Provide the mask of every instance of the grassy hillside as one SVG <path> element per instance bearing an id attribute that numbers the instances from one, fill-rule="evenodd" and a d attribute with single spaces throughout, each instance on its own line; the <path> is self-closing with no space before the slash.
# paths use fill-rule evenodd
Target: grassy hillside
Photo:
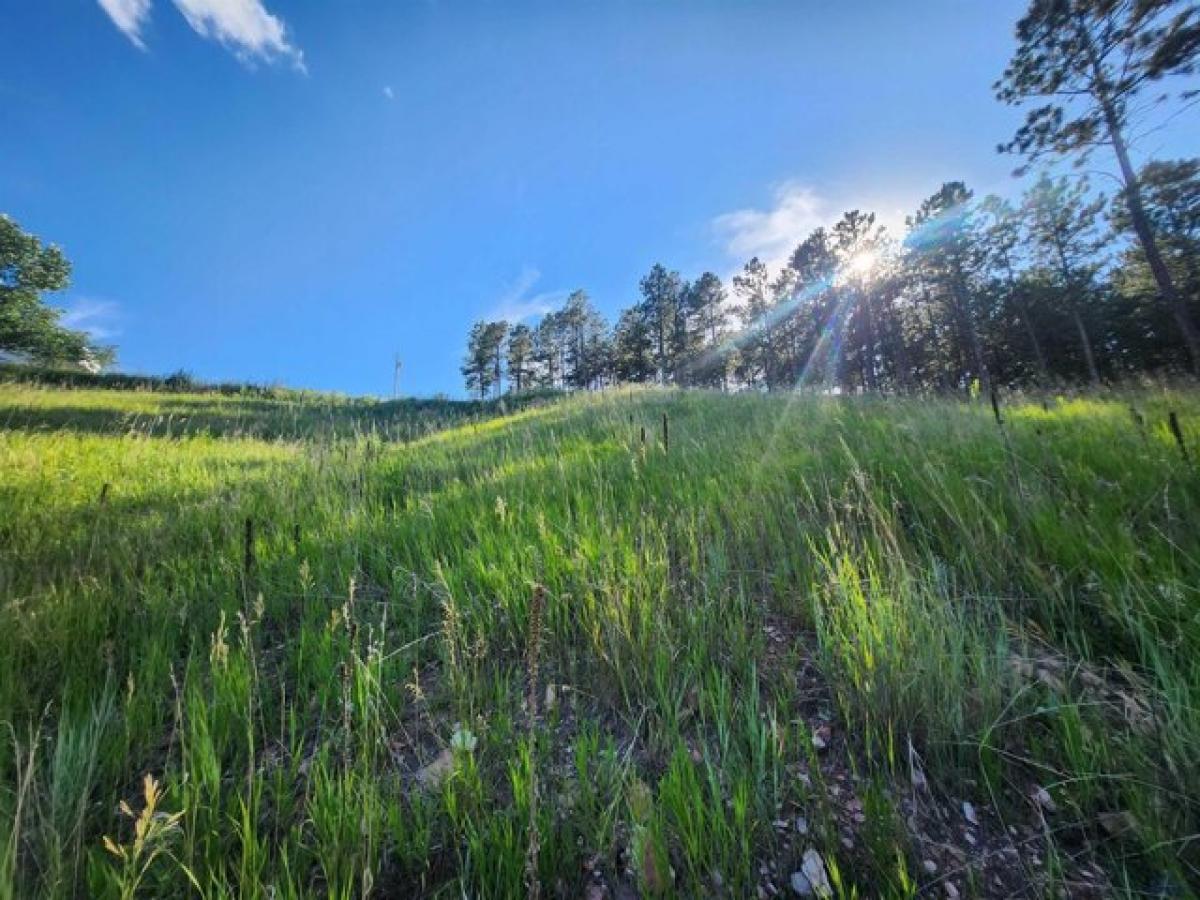
<path id="1" fill-rule="evenodd" d="M 407 399 L 390 401 L 247 386 L 218 386 L 198 391 L 181 390 L 169 380 L 132 379 L 117 381 L 119 389 L 99 389 L 111 378 L 83 373 L 62 373 L 84 381 L 84 389 L 64 390 L 39 373 L 35 381 L 11 380 L 0 369 L 0 430 L 89 432 L 171 438 L 200 435 L 219 437 L 302 440 L 307 441 L 369 437 L 389 441 L 409 441 L 454 424 L 475 421 L 551 401 L 554 393 L 531 394 L 495 401 L 468 401 L 433 399 Z"/>
<path id="2" fill-rule="evenodd" d="M 892 895 L 1186 894 L 1200 867 L 1200 396 L 1162 393 L 1011 404 L 999 428 L 989 408 L 955 403 L 637 392 L 575 398 L 495 418 L 412 407 L 395 429 L 327 403 L 0 386 L 0 722 L 0 896 L 520 896 L 605 897 L 785 894 Z M 1184 460 L 1167 421 L 1174 410 L 1192 459 Z"/>

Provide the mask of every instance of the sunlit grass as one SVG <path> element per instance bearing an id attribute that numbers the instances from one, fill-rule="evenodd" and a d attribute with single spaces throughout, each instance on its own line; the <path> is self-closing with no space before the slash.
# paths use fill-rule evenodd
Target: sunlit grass
<path id="1" fill-rule="evenodd" d="M 954 402 L 620 391 L 455 425 L 450 413 L 391 432 L 377 418 L 330 421 L 328 407 L 213 406 L 213 397 L 2 387 L 0 391 L 0 561 L 0 896 L 123 896 L 136 875 L 138 896 L 388 896 L 430 892 L 509 897 L 537 879 L 546 895 L 579 896 L 594 871 L 648 894 L 752 896 L 769 862 L 787 879 L 811 844 L 842 893 L 909 893 L 922 865 L 899 811 L 917 758 L 936 789 L 1027 820 L 1032 790 L 1044 789 L 1056 807 L 1042 845 L 1083 847 L 1134 889 L 1163 874 L 1194 885 L 1200 815 L 1200 533 L 1200 485 L 1195 464 L 1200 404 L 1192 394 L 1149 393 L 1006 403 L 1001 430 L 988 407 Z M 856 845 L 846 848 L 813 739 L 826 702 L 840 757 L 857 772 L 870 816 Z M 148 772 L 162 787 L 156 810 L 174 818 L 134 862 L 109 848 L 134 848 Z M 544 586 L 535 713 L 529 707 L 530 616 L 535 584 Z M 1186 462 L 1165 421 L 1176 410 L 1193 457 Z M 165 421 L 191 408 L 212 416 L 203 430 Z M 775 826 L 799 815 L 812 829 L 799 843 Z"/>

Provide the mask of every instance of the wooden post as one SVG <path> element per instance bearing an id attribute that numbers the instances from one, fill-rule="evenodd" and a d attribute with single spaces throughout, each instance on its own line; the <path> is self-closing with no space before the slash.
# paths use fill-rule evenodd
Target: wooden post
<path id="1" fill-rule="evenodd" d="M 1002 426 L 1003 422 L 1001 415 L 997 391 L 994 385 L 992 385 L 990 393 L 990 401 L 995 420 L 998 426 Z"/>
<path id="2" fill-rule="evenodd" d="M 1146 424 L 1145 419 L 1141 412 L 1135 407 L 1131 405 L 1129 408 L 1133 421 L 1144 444 L 1149 443 L 1146 431 Z"/>
<path id="3" fill-rule="evenodd" d="M 669 452 L 669 430 L 668 415 L 664 411 L 662 418 L 662 428 L 664 452 Z"/>
<path id="4" fill-rule="evenodd" d="M 1182 457 L 1186 463 L 1189 461 L 1189 457 L 1176 411 L 1170 411 L 1168 418 L 1169 427 L 1178 447 Z"/>
<path id="5" fill-rule="evenodd" d="M 244 571 L 247 576 L 251 573 L 255 563 L 253 542 L 254 540 L 254 527 L 252 517 L 247 516 L 245 522 L 244 547 Z"/>

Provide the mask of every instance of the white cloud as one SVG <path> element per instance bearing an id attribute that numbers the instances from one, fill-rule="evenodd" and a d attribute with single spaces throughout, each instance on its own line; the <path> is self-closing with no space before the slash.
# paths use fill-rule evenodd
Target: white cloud
<path id="1" fill-rule="evenodd" d="M 797 180 L 788 180 L 778 185 L 773 192 L 771 205 L 767 209 L 745 208 L 718 215 L 710 223 L 725 252 L 739 266 L 755 255 L 774 271 L 780 269 L 797 245 L 818 227 L 831 228 L 846 211 L 854 209 L 876 213 L 878 223 L 884 226 L 893 238 L 900 239 L 904 232 L 904 210 L 909 204 L 909 198 L 872 203 L 860 197 L 828 197 L 812 187 Z"/>
<path id="2" fill-rule="evenodd" d="M 94 340 L 103 341 L 120 335 L 121 331 L 119 324 L 121 317 L 121 306 L 114 301 L 81 296 L 67 302 L 63 307 L 63 313 L 59 321 L 65 327 L 74 330 L 87 332 Z"/>
<path id="3" fill-rule="evenodd" d="M 541 278 L 540 270 L 526 265 L 512 286 L 508 288 L 496 302 L 485 317 L 490 320 L 504 320 L 512 324 L 540 316 L 552 310 L 562 302 L 569 292 L 563 290 L 542 292 L 532 295 L 528 294 Z"/>
<path id="4" fill-rule="evenodd" d="M 722 214 L 714 218 L 712 225 L 728 254 L 744 261 L 755 255 L 768 264 L 784 258 L 809 233 L 816 228 L 827 224 L 830 218 L 828 204 L 811 188 L 796 181 L 786 181 L 774 190 L 773 205 L 767 210 L 745 208 Z"/>
<path id="5" fill-rule="evenodd" d="M 124 34 L 140 49 L 146 49 L 142 36 L 142 29 L 149 17 L 151 0 L 99 0 L 99 4 L 117 27 Z"/>
<path id="6" fill-rule="evenodd" d="M 262 61 L 290 60 L 297 69 L 304 70 L 303 53 L 288 41 L 286 26 L 281 19 L 267 11 L 260 0 L 173 0 L 176 6 L 193 29 L 203 37 L 216 39 L 233 51 L 236 56 L 246 62 Z"/>
<path id="7" fill-rule="evenodd" d="M 392 86 L 388 85 L 383 87 L 382 92 L 386 99 L 390 100 L 394 100 L 395 96 L 395 92 Z"/>
<path id="8" fill-rule="evenodd" d="M 295 68 L 305 72 L 303 52 L 289 41 L 286 26 L 280 18 L 267 11 L 261 0 L 172 0 L 193 30 L 204 37 L 217 40 L 228 48 L 244 63 L 259 62 L 290 61 Z M 142 30 L 150 15 L 152 0 L 98 0 L 99 4 L 118 28 L 139 48 L 145 49 Z"/>

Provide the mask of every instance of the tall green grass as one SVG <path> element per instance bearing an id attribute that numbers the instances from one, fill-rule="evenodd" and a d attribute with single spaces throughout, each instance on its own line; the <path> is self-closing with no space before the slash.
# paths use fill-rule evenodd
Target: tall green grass
<path id="1" fill-rule="evenodd" d="M 2 387 L 0 394 L 0 812 L 0 896 L 151 896 L 580 895 L 591 879 L 628 883 L 646 895 L 752 896 L 766 868 L 783 888 L 807 844 L 819 849 L 840 894 L 911 894 L 922 864 L 898 807 L 918 765 L 940 797 L 973 797 L 1012 822 L 1044 816 L 1049 847 L 1098 859 L 1131 894 L 1161 882 L 1198 885 L 1200 818 L 1200 479 L 1166 428 L 1167 410 L 1178 411 L 1189 443 L 1200 448 L 1200 400 L 1188 393 L 1143 393 L 1010 404 L 1001 430 L 988 409 L 950 402 L 617 391 L 455 424 L 437 416 L 392 430 L 355 420 L 330 429 L 328 409 L 295 402 L 205 412 L 215 397 Z M 866 821 L 860 843 L 845 847 L 824 769 L 835 756 L 861 778 Z M 802 842 L 777 826 L 799 815 L 811 825 Z M 813 731 L 829 725 L 836 747 L 814 750 Z M 670 418 L 670 451 L 660 441 L 663 414 Z"/>

